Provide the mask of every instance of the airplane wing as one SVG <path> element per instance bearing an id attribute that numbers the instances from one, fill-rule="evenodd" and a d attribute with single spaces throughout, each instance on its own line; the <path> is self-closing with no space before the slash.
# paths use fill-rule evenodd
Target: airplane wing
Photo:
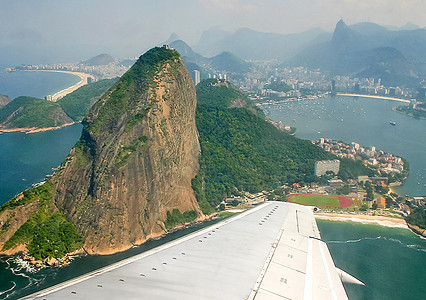
<path id="1" fill-rule="evenodd" d="M 339 274 L 348 274 L 336 268 L 326 244 L 322 241 L 311 209 L 303 206 L 289 203 L 269 201 L 252 209 L 143 253 L 104 268 L 28 296 L 23 299 L 253 299 L 257 300 L 270 299 L 348 299 Z"/>

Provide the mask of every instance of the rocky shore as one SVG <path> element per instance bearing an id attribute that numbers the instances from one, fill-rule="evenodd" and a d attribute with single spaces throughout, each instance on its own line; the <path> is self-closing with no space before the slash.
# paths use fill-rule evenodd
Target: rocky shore
<path id="1" fill-rule="evenodd" d="M 69 253 L 63 257 L 61 258 L 46 258 L 42 260 L 38 260 L 36 259 L 27 252 L 21 252 L 15 255 L 18 257 L 29 264 L 29 265 L 38 269 L 45 267 L 60 267 L 67 266 L 71 263 L 72 259 L 73 256 L 77 255 L 81 255 L 85 253 L 83 248 L 75 251 L 73 253 Z"/>
<path id="2" fill-rule="evenodd" d="M 407 223 L 408 227 L 415 233 L 423 237 L 424 238 L 426 238 L 426 229 L 423 229 L 417 226 L 409 224 L 410 223 Z"/>

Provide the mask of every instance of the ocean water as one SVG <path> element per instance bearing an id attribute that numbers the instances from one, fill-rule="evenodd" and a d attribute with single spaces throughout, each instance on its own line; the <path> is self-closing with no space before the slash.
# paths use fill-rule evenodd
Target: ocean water
<path id="1" fill-rule="evenodd" d="M 296 137 L 310 140 L 322 138 L 329 138 L 349 143 L 353 141 L 363 146 L 368 147 L 374 146 L 378 149 L 400 156 L 408 160 L 410 167 L 410 173 L 403 186 L 394 189 L 402 195 L 419 196 L 426 196 L 426 120 L 417 119 L 392 111 L 393 107 L 406 104 L 400 102 L 378 99 L 355 97 L 334 96 L 313 100 L 298 101 L 267 106 L 262 107 L 269 118 L 276 121 L 281 121 L 285 124 L 296 127 Z M 395 126 L 389 124 L 395 122 Z"/>
<path id="2" fill-rule="evenodd" d="M 352 222 L 317 220 L 322 238 L 327 244 L 337 267 L 351 274 L 366 284 L 365 287 L 346 283 L 345 288 L 350 299 L 402 299 L 421 300 L 426 298 L 426 240 L 417 236 L 407 229 L 385 227 L 378 225 L 363 224 Z"/>
<path id="3" fill-rule="evenodd" d="M 13 99 L 20 96 L 29 96 L 39 98 L 43 98 L 47 95 L 52 94 L 59 91 L 76 84 L 80 81 L 80 77 L 72 74 L 55 72 L 19 71 L 18 72 L 0 73 L 0 94 L 6 95 Z"/>
<path id="4" fill-rule="evenodd" d="M 82 124 L 76 124 L 55 130 L 29 134 L 21 133 L 6 133 L 0 134 L 0 205 L 4 203 L 20 192 L 43 180 L 47 174 L 52 174 L 55 168 L 59 166 L 68 154 L 72 147 L 80 137 L 82 128 Z"/>

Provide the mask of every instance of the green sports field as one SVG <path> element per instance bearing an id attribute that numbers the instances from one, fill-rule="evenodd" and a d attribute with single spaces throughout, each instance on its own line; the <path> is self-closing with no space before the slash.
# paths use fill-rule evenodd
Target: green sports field
<path id="1" fill-rule="evenodd" d="M 297 194 L 293 195 L 289 195 L 288 200 L 291 202 L 299 204 L 306 205 L 325 207 L 339 207 L 340 205 L 339 198 L 336 196 L 324 196 L 316 195 L 300 194 Z"/>

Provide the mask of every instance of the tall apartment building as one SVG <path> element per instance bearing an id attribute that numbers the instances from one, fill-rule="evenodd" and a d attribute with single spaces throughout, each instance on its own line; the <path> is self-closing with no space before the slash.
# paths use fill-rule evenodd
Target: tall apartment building
<path id="1" fill-rule="evenodd" d="M 324 175 L 328 172 L 334 172 L 334 174 L 338 174 L 339 173 L 340 165 L 340 160 L 336 159 L 334 160 L 329 160 L 317 161 L 315 164 L 315 175 L 319 177 L 320 176 Z"/>

